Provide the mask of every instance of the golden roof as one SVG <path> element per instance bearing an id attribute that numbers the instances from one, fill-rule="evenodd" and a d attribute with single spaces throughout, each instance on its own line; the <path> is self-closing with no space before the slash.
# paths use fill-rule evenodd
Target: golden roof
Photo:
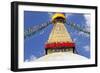
<path id="1" fill-rule="evenodd" d="M 58 17 L 64 18 L 65 19 L 66 18 L 64 14 L 60 13 L 55 13 L 52 17 L 52 21 L 56 19 Z"/>

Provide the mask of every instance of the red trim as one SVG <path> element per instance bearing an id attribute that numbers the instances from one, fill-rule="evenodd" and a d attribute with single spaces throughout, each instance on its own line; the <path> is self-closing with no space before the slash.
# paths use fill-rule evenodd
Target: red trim
<path id="1" fill-rule="evenodd" d="M 45 48 L 52 48 L 65 47 L 75 47 L 75 44 L 74 43 L 66 42 L 62 42 L 64 43 L 57 42 L 59 43 L 49 43 L 45 45 Z"/>

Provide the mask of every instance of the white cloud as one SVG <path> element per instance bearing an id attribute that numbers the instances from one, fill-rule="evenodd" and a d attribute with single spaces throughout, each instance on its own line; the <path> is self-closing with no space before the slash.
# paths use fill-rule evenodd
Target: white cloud
<path id="1" fill-rule="evenodd" d="M 86 27 L 85 31 L 86 29 L 89 33 L 90 29 L 91 19 L 91 15 L 88 14 L 84 14 L 84 15 L 86 22 L 85 29 Z"/>
<path id="2" fill-rule="evenodd" d="M 78 34 L 79 35 L 86 36 L 84 37 L 89 37 L 90 35 L 86 33 L 80 31 Z"/>
<path id="3" fill-rule="evenodd" d="M 91 20 L 91 15 L 87 14 L 84 14 L 84 15 L 86 22 L 84 30 L 88 32 L 90 32 L 90 28 Z M 79 35 L 86 36 L 84 37 L 89 37 L 90 35 L 86 33 L 80 31 L 78 34 Z"/>
<path id="4" fill-rule="evenodd" d="M 25 62 L 29 62 L 33 61 L 37 59 L 37 57 L 33 55 L 31 55 L 30 58 L 25 60 Z"/>
<path id="5" fill-rule="evenodd" d="M 86 20 L 85 29 L 84 30 L 88 32 L 90 32 L 90 28 L 91 20 L 91 15 L 89 14 L 84 14 L 85 20 Z M 79 36 L 80 35 L 84 36 L 89 37 L 90 35 L 83 32 L 79 32 Z"/>
<path id="6" fill-rule="evenodd" d="M 91 23 L 90 19 L 91 21 L 91 15 L 87 14 L 84 14 L 84 16 L 86 20 L 87 26 L 90 26 L 90 21 Z"/>
<path id="7" fill-rule="evenodd" d="M 90 51 L 90 47 L 91 46 L 88 45 L 84 46 L 85 51 Z"/>

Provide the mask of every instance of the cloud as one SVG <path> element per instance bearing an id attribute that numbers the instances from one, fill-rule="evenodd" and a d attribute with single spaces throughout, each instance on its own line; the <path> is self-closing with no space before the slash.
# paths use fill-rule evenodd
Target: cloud
<path id="1" fill-rule="evenodd" d="M 80 31 L 80 32 L 77 34 L 85 37 L 89 37 L 90 35 L 86 33 Z"/>
<path id="2" fill-rule="evenodd" d="M 91 15 L 87 14 L 84 14 L 85 20 L 86 20 L 85 29 L 86 31 L 90 32 L 90 28 L 91 20 Z"/>
<path id="3" fill-rule="evenodd" d="M 87 45 L 82 48 L 86 49 L 84 50 L 88 52 L 89 50 L 90 52 L 90 47 L 91 46 Z"/>
<path id="4" fill-rule="evenodd" d="M 91 23 L 90 19 L 91 21 L 91 15 L 87 14 L 84 14 L 84 16 L 86 20 L 87 26 L 90 26 L 90 21 Z"/>
<path id="5" fill-rule="evenodd" d="M 83 27 L 85 27 L 84 30 L 88 32 L 90 32 L 90 28 L 91 20 L 91 15 L 87 14 L 84 14 L 84 15 L 86 22 L 85 26 Z M 84 37 L 89 37 L 90 35 L 86 33 L 80 31 L 78 34 L 79 35 L 86 36 Z"/>
<path id="6" fill-rule="evenodd" d="M 84 14 L 84 15 L 86 22 L 84 30 L 90 32 L 90 28 L 91 20 L 91 15 L 87 14 Z M 83 32 L 79 32 L 78 35 L 83 35 L 81 36 L 89 37 L 90 35 Z"/>
<path id="7" fill-rule="evenodd" d="M 37 59 L 37 57 L 33 55 L 31 55 L 30 58 L 25 60 L 25 62 L 29 62 L 33 61 Z"/>

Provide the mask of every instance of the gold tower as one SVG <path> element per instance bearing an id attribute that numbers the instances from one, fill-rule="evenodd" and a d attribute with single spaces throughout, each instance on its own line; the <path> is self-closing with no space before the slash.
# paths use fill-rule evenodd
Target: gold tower
<path id="1" fill-rule="evenodd" d="M 47 41 L 45 45 L 46 53 L 47 54 L 53 53 L 56 52 L 70 52 L 74 53 L 74 51 L 75 45 L 72 40 L 69 33 L 68 33 L 67 29 L 64 25 L 66 21 L 66 18 L 64 14 L 60 13 L 55 13 L 52 17 L 53 28 Z"/>

